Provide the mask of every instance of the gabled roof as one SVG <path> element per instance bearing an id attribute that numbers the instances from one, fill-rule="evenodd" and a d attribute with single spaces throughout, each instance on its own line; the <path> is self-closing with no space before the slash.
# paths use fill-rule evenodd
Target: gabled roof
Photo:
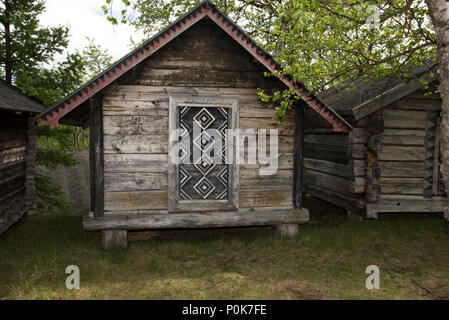
<path id="1" fill-rule="evenodd" d="M 110 84 L 131 69 L 159 50 L 186 30 L 204 18 L 208 17 L 252 55 L 264 66 L 271 72 L 280 71 L 281 67 L 274 59 L 271 55 L 261 48 L 243 31 L 225 15 L 210 1 L 208 0 L 202 2 L 182 17 L 124 57 L 115 63 L 109 68 L 92 80 L 58 103 L 43 114 L 39 120 L 40 125 L 57 125 L 60 118 L 67 114 Z M 305 86 L 300 83 L 295 81 L 290 75 L 281 75 L 277 76 L 285 85 L 293 90 L 312 108 L 322 116 L 332 126 L 335 131 L 346 131 L 352 127 L 336 112 L 331 107 L 327 106 L 308 90 Z"/>
<path id="2" fill-rule="evenodd" d="M 414 79 L 407 82 L 398 78 L 382 78 L 376 81 L 368 82 L 358 79 L 348 91 L 332 88 L 320 94 L 319 97 L 326 103 L 331 106 L 342 116 L 352 116 L 356 121 L 362 119 L 379 110 L 409 95 L 423 87 L 421 80 L 426 80 L 429 85 L 437 81 L 436 77 L 430 78 L 429 74 L 436 68 L 435 64 L 421 66 L 413 69 L 411 73 Z"/>
<path id="3" fill-rule="evenodd" d="M 27 112 L 35 114 L 39 114 L 45 111 L 45 107 L 41 104 L 34 100 L 28 97 L 23 94 L 17 89 L 1 79 L 0 80 L 0 109 L 6 110 L 13 111 Z"/>

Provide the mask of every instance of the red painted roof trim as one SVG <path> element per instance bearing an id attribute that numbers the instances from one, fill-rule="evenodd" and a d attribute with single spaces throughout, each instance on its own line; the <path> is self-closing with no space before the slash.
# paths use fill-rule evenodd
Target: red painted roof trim
<path id="1" fill-rule="evenodd" d="M 99 76 L 42 115 L 38 122 L 42 125 L 58 125 L 61 118 L 85 101 L 90 98 L 131 69 L 156 52 L 179 35 L 205 17 L 208 17 L 252 55 L 271 72 L 280 71 L 280 67 L 272 57 L 261 48 L 223 14 L 209 1 L 205 1 L 158 35 L 147 43 L 140 47 Z M 288 87 L 298 94 L 306 103 L 323 117 L 326 121 L 332 125 L 334 131 L 346 131 L 352 127 L 339 115 L 333 110 L 325 105 L 321 102 L 300 84 L 292 79 L 289 75 L 280 74 L 278 78 Z"/>

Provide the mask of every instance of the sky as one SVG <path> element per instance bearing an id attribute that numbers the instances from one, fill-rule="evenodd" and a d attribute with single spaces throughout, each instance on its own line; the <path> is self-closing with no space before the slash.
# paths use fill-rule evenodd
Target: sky
<path id="1" fill-rule="evenodd" d="M 113 26 L 106 18 L 100 7 L 105 4 L 105 0 L 46 0 L 46 12 L 40 16 L 40 22 L 42 26 L 53 26 L 64 25 L 70 27 L 70 41 L 68 51 L 72 53 L 76 49 L 82 50 L 88 43 L 86 37 L 93 38 L 96 45 L 100 45 L 102 49 L 106 50 L 116 60 L 127 54 L 131 50 L 130 45 L 130 41 L 131 37 L 136 42 L 145 38 L 149 38 L 151 35 L 145 37 L 141 31 L 136 31 L 132 26 L 120 24 Z M 114 6 L 114 11 L 120 12 L 123 6 L 122 1 L 115 1 Z M 62 57 L 58 57 L 57 60 L 62 60 Z"/>

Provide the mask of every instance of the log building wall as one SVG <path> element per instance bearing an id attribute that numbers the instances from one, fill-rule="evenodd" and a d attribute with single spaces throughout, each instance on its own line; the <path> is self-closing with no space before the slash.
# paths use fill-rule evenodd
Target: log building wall
<path id="1" fill-rule="evenodd" d="M 5 231 L 22 217 L 26 211 L 34 202 L 34 193 L 35 159 L 37 150 L 36 145 L 37 134 L 33 119 L 25 115 L 19 115 L 13 112 L 5 111 L 0 111 L 0 234 Z"/>
<path id="2" fill-rule="evenodd" d="M 275 129 L 276 125 L 272 119 L 274 115 L 274 109 L 272 105 L 262 103 L 258 100 L 257 88 L 274 89 L 282 86 L 278 80 L 264 78 L 264 69 L 224 32 L 212 23 L 205 20 L 194 26 L 161 50 L 105 90 L 103 103 L 104 141 L 104 159 L 105 215 L 137 213 L 165 213 L 168 208 L 168 128 L 169 96 L 176 95 L 226 97 L 239 97 L 239 128 L 243 130 L 248 129 Z M 290 114 L 286 126 L 279 131 L 279 168 L 276 174 L 269 176 L 260 176 L 258 164 L 246 164 L 240 166 L 239 197 L 239 205 L 242 210 L 250 210 L 254 208 L 292 208 L 293 198 L 294 116 Z"/>

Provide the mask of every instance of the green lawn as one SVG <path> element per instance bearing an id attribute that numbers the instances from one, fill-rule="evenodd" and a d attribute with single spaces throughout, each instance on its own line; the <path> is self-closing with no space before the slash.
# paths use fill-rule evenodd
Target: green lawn
<path id="1" fill-rule="evenodd" d="M 221 230 L 166 233 L 157 239 L 130 242 L 128 250 L 102 251 L 99 234 L 82 232 L 82 215 L 46 214 L 32 215 L 0 237 L 0 299 L 373 299 L 449 299 L 449 223 L 439 217 L 401 215 L 374 221 L 347 221 L 342 214 L 312 204 L 313 222 L 301 227 L 298 239 L 284 241 L 275 238 L 271 228 L 228 229 Z M 65 289 L 65 268 L 69 265 L 78 265 L 81 273 L 81 290 L 73 291 Z M 365 287 L 366 267 L 372 264 L 380 266 L 381 290 L 368 291 Z"/>

